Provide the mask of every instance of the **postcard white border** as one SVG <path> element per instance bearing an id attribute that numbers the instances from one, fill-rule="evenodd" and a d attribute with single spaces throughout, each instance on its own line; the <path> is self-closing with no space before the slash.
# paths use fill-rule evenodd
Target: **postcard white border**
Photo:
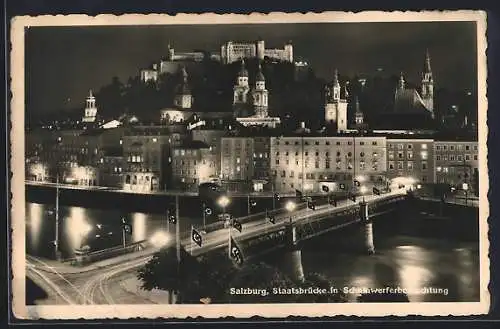
<path id="1" fill-rule="evenodd" d="M 490 304 L 490 295 L 488 289 L 490 275 L 488 254 L 489 246 L 487 221 L 489 214 L 489 205 L 487 197 L 489 181 L 487 163 L 487 111 L 486 82 L 487 73 L 486 50 L 486 13 L 479 11 L 432 11 L 427 12 L 364 12 L 358 13 L 334 12 L 295 14 L 280 13 L 243 15 L 235 14 L 179 14 L 172 16 L 165 14 L 151 14 L 147 15 L 129 14 L 119 16 L 111 15 L 100 15 L 93 17 L 85 15 L 30 16 L 14 17 L 11 22 L 11 88 L 13 95 L 11 102 L 11 162 L 12 176 L 10 184 L 12 195 L 11 225 L 12 229 L 12 253 L 11 264 L 13 272 L 12 289 L 12 309 L 15 316 L 24 319 L 93 319 L 170 318 L 182 319 L 187 317 L 200 316 L 208 318 L 218 318 L 229 316 L 242 319 L 257 316 L 268 318 L 284 318 L 288 316 L 320 317 L 342 315 L 374 316 L 437 315 L 461 315 L 484 314 L 488 312 Z M 43 26 L 90 26 L 208 24 L 322 23 L 373 22 L 404 22 L 453 21 L 475 21 L 477 25 L 477 35 L 478 101 L 480 185 L 480 302 L 470 303 L 400 303 L 284 304 L 166 305 L 119 305 L 97 306 L 25 306 L 25 240 L 24 131 L 24 106 L 25 102 L 24 65 L 24 28 Z"/>

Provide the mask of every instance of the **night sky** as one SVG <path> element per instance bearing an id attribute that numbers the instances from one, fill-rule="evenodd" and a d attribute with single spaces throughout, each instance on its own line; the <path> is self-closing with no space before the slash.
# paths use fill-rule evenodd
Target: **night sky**
<path id="1" fill-rule="evenodd" d="M 216 52 L 220 52 L 220 45 L 226 41 L 252 41 L 260 37 L 266 41 L 266 48 L 282 48 L 285 41 L 292 40 L 294 47 L 294 58 L 307 60 L 319 77 L 330 79 L 335 67 L 339 69 L 340 74 L 352 76 L 358 73 L 371 75 L 380 67 L 389 75 L 405 72 L 406 80 L 418 83 L 423 65 L 426 47 L 430 51 L 436 88 L 459 90 L 476 88 L 477 73 L 476 44 L 476 24 L 472 22 L 425 22 L 421 23 L 353 23 L 297 24 L 140 26 L 111 27 L 37 27 L 28 29 L 26 36 L 27 111 L 38 111 L 49 112 L 64 108 L 82 107 L 89 89 L 97 90 L 117 75 L 123 83 L 131 76 L 138 75 L 139 69 L 166 55 L 169 42 L 179 52 L 201 49 Z"/>

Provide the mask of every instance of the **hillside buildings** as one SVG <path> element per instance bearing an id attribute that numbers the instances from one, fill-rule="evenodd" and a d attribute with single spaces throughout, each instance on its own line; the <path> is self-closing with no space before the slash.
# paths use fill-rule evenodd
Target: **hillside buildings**
<path id="1" fill-rule="evenodd" d="M 287 42 L 282 49 L 266 49 L 264 40 L 260 39 L 255 42 L 245 43 L 240 43 L 232 41 L 228 41 L 221 46 L 220 56 L 222 63 L 226 64 L 238 61 L 244 58 L 252 58 L 256 57 L 260 60 L 264 60 L 264 58 L 268 58 L 282 61 L 293 62 L 293 46 L 291 42 Z"/>
<path id="2" fill-rule="evenodd" d="M 281 126 L 281 118 L 271 116 L 270 101 L 273 96 L 266 83 L 266 66 L 262 67 L 262 60 L 267 57 L 293 62 L 293 47 L 289 43 L 282 49 L 265 49 L 263 40 L 253 44 L 226 43 L 222 48 L 221 60 L 227 63 L 242 61 L 227 105 L 232 105 L 232 112 L 193 112 L 194 99 L 187 67 L 181 65 L 177 72 L 179 78 L 172 107 L 158 109 L 155 123 L 147 124 L 129 120 L 123 124 L 120 119 L 103 124 L 99 122 L 96 98 L 89 92 L 81 123 L 70 129 L 38 129 L 28 132 L 26 139 L 26 179 L 34 181 L 59 181 L 64 183 L 88 186 L 106 186 L 139 192 L 148 192 L 172 189 L 195 192 L 200 183 L 216 182 L 228 191 L 249 192 L 271 191 L 292 193 L 297 189 L 309 193 L 321 193 L 326 190 L 341 194 L 341 184 L 347 192 L 362 186 L 386 186 L 392 184 L 446 184 L 478 193 L 478 145 L 474 138 L 463 140 L 436 137 L 433 132 L 381 130 L 370 130 L 370 120 L 362 110 L 359 94 L 349 95 L 353 89 L 348 81 L 341 83 L 337 69 L 334 74 L 332 82 L 324 87 L 324 118 L 321 129 L 306 128 L 305 121 L 297 131 Z M 394 113 L 434 117 L 434 82 L 430 62 L 430 56 L 427 52 L 423 70 L 420 91 L 407 87 L 402 74 L 394 94 Z M 177 53 L 170 48 L 167 61 L 171 63 L 200 62 L 202 53 Z M 160 64 L 153 66 L 151 72 L 143 71 L 141 77 L 143 81 L 155 80 L 165 67 Z M 250 78 L 245 61 L 248 57 L 258 57 L 256 77 Z M 359 78 L 362 93 L 367 79 Z"/>

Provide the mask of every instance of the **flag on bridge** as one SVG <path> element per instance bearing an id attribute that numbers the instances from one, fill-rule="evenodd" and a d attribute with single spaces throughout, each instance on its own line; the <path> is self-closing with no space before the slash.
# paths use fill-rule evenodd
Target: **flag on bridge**
<path id="1" fill-rule="evenodd" d="M 312 210 L 315 210 L 315 205 L 314 201 L 308 201 L 307 203 L 307 207 Z"/>
<path id="2" fill-rule="evenodd" d="M 212 208 L 208 206 L 204 203 L 203 204 L 203 210 L 205 214 L 205 215 L 209 216 L 213 214 L 213 212 Z"/>
<path id="3" fill-rule="evenodd" d="M 242 225 L 238 220 L 234 219 L 233 219 L 233 227 L 239 231 L 240 233 L 242 230 Z"/>
<path id="4" fill-rule="evenodd" d="M 335 207 L 337 207 L 337 201 L 335 197 L 333 196 L 329 198 L 329 204 Z"/>
<path id="5" fill-rule="evenodd" d="M 302 201 L 303 199 L 303 193 L 300 191 L 296 189 L 295 191 L 296 195 L 296 199 L 297 198 Z"/>
<path id="6" fill-rule="evenodd" d="M 244 261 L 243 255 L 241 251 L 241 250 L 236 243 L 232 237 L 230 241 L 231 243 L 231 249 L 230 254 L 234 262 L 238 265 L 242 265 Z"/>
<path id="7" fill-rule="evenodd" d="M 266 213 L 265 218 L 271 222 L 273 224 L 275 224 L 276 220 L 275 222 L 275 218 L 274 215 L 270 215 L 269 216 L 268 211 L 266 208 Z"/>
<path id="8" fill-rule="evenodd" d="M 202 245 L 202 237 L 201 235 L 196 229 L 192 228 L 192 238 L 193 242 L 195 242 L 200 248 Z"/>
<path id="9" fill-rule="evenodd" d="M 132 234 L 132 225 L 129 221 L 129 220 L 124 217 L 123 216 L 121 220 L 122 224 L 122 230 L 126 231 L 125 232 L 125 233 Z"/>
<path id="10" fill-rule="evenodd" d="M 373 194 L 378 195 L 382 194 L 381 193 L 379 189 L 375 187 L 373 187 Z"/>
<path id="11" fill-rule="evenodd" d="M 353 194 L 348 198 L 354 202 L 356 202 L 356 195 Z"/>
<path id="12" fill-rule="evenodd" d="M 176 216 L 176 212 L 175 205 L 171 205 L 167 210 L 167 218 L 170 223 L 175 224 L 176 224 L 177 220 Z"/>

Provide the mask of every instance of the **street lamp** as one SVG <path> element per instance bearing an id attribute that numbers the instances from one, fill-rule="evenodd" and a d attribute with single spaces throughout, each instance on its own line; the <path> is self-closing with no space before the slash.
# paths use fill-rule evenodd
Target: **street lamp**
<path id="1" fill-rule="evenodd" d="M 230 201 L 230 199 L 226 196 L 221 196 L 217 201 L 218 205 L 223 209 L 223 214 L 225 214 L 225 210 L 228 205 L 229 205 Z"/>
<path id="2" fill-rule="evenodd" d="M 169 244 L 171 240 L 171 236 L 167 233 L 163 231 L 158 231 L 153 234 L 149 240 L 150 243 L 156 248 L 160 248 L 164 247 L 168 244 Z"/>
<path id="3" fill-rule="evenodd" d="M 463 191 L 464 189 L 465 195 L 465 204 L 467 207 L 468 199 L 468 183 L 463 183 L 462 186 Z"/>
<path id="4" fill-rule="evenodd" d="M 226 216 L 225 211 L 226 213 L 226 208 L 229 204 L 230 203 L 230 199 L 227 196 L 223 195 L 217 200 L 217 204 L 223 209 L 224 223 L 226 223 Z M 231 223 L 229 223 L 228 228 L 228 256 L 230 260 L 231 258 Z"/>
<path id="5" fill-rule="evenodd" d="M 368 189 L 367 187 L 363 185 L 363 186 L 360 187 L 360 192 L 363 197 L 363 203 L 365 200 L 365 196 L 363 196 L 367 193 Z"/>
<path id="6" fill-rule="evenodd" d="M 289 212 L 291 213 L 292 212 L 296 209 L 296 203 L 292 201 L 288 201 L 285 206 L 285 209 Z M 292 222 L 292 217 L 290 214 L 290 222 Z"/>

